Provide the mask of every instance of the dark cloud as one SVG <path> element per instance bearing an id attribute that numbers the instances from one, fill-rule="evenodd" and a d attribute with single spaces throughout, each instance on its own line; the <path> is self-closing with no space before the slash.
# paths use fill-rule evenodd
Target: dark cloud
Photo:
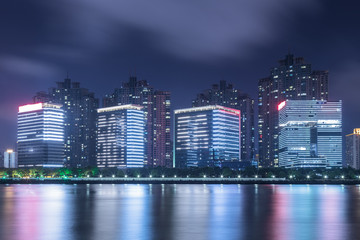
<path id="1" fill-rule="evenodd" d="M 316 1 L 306 0 L 289 1 L 285 0 L 270 1 L 266 0 L 241 1 L 231 0 L 220 3 L 216 0 L 204 1 L 182 1 L 174 2 L 163 0 L 148 1 L 144 0 L 128 1 L 119 1 L 107 0 L 101 1 L 89 0 L 69 1 L 57 1 L 45 2 L 46 6 L 56 13 L 56 18 L 53 22 L 57 28 L 61 28 L 66 32 L 71 33 L 71 38 L 75 41 L 96 49 L 101 49 L 123 44 L 121 39 L 126 38 L 126 28 L 133 28 L 154 34 L 153 44 L 159 49 L 175 55 L 181 57 L 199 60 L 212 60 L 224 57 L 233 57 L 246 56 L 254 45 L 267 45 L 281 37 L 283 23 L 292 19 L 300 11 L 306 11 L 312 13 L 317 7 Z"/>

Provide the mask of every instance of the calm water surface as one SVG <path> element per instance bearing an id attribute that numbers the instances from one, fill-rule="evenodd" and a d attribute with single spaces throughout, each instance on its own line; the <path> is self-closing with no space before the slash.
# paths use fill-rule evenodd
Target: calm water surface
<path id="1" fill-rule="evenodd" d="M 293 239 L 360 239 L 360 186 L 324 185 L 178 185 L 135 185 L 130 184 L 124 185 L 92 184 L 88 185 L 0 185 L 0 240 L 35 240 L 98 239 L 102 240 L 113 239 L 184 239 L 188 240 L 207 239 L 272 239 L 276 240 Z"/>

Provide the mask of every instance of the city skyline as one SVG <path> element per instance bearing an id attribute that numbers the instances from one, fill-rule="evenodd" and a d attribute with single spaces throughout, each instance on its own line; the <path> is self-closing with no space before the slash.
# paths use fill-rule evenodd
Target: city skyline
<path id="1" fill-rule="evenodd" d="M 1 148 L 14 147 L 16 131 L 16 107 L 25 103 L 38 91 L 45 91 L 57 81 L 62 81 L 68 71 L 72 80 L 81 82 L 83 87 L 96 92 L 96 97 L 101 98 L 128 79 L 129 71 L 142 79 L 147 79 L 155 88 L 167 90 L 172 93 L 172 109 L 188 107 L 195 95 L 222 78 L 256 99 L 258 79 L 267 75 L 270 68 L 290 50 L 297 56 L 302 56 L 314 65 L 315 69 L 329 70 L 330 91 L 330 100 L 343 100 L 344 108 L 344 133 L 350 133 L 360 120 L 360 112 L 356 98 L 359 85 L 359 61 L 358 57 L 360 33 L 356 31 L 358 15 L 355 9 L 360 3 L 353 1 L 347 4 L 321 1 L 288 1 L 275 4 L 259 1 L 253 1 L 247 5 L 241 7 L 235 3 L 218 6 L 211 2 L 206 9 L 199 5 L 192 6 L 192 11 L 186 13 L 187 5 L 179 3 L 160 13 L 152 5 L 142 9 L 135 3 L 128 3 L 122 6 L 123 19 L 112 12 L 109 1 L 87 3 L 81 1 L 77 4 L 69 1 L 65 4 L 55 1 L 51 4 L 36 1 L 20 4 L 15 1 L 5 3 L 1 10 L 3 36 L 0 41 L 2 52 L 0 60 L 0 122 L 2 127 Z M 230 19 L 223 17 L 225 11 Z M 137 14 L 133 14 L 134 9 L 138 9 Z M 158 1 L 166 6 L 166 2 Z"/>
<path id="2" fill-rule="evenodd" d="M 124 239 L 188 240 L 221 239 L 258 240 L 359 239 L 360 213 L 357 209 L 360 198 L 360 44 L 360 1 L 296 0 L 217 0 L 195 1 L 141 0 L 50 0 L 2 0 L 0 11 L 0 239 L 12 240 L 27 239 L 69 240 L 74 239 L 101 240 Z"/>

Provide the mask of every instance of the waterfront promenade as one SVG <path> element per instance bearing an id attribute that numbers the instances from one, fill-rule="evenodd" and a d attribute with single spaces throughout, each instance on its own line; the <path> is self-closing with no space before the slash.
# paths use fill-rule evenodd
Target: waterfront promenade
<path id="1" fill-rule="evenodd" d="M 209 177 L 198 178 L 162 177 L 158 178 L 148 177 L 86 177 L 82 178 L 4 178 L 0 179 L 0 184 L 345 184 L 349 185 L 360 184 L 360 179 L 314 179 L 300 180 L 284 178 L 207 178 Z"/>

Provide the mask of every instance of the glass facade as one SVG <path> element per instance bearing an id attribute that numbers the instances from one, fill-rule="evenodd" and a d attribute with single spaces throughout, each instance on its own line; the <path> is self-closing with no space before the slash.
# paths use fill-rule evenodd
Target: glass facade
<path id="1" fill-rule="evenodd" d="M 171 105 L 170 92 L 156 90 L 145 80 L 138 80 L 136 76 L 131 76 L 128 82 L 123 83 L 120 88 L 116 88 L 112 94 L 106 96 L 103 100 L 103 106 L 106 107 L 131 104 L 142 106 L 145 115 L 146 121 L 145 133 L 146 137 L 145 142 L 145 165 L 152 167 L 162 166 L 165 167 L 172 167 L 171 154 L 172 154 L 170 130 L 171 122 L 171 112 L 170 107 Z"/>
<path id="2" fill-rule="evenodd" d="M 354 133 L 346 135 L 346 156 L 345 167 L 350 167 L 356 169 L 360 169 L 360 128 L 356 128 L 353 132 Z"/>
<path id="3" fill-rule="evenodd" d="M 12 150 L 14 149 L 6 149 L 8 150 L 4 152 L 4 162 L 3 167 L 6 168 L 17 168 L 18 166 L 17 153 Z"/>
<path id="4" fill-rule="evenodd" d="M 241 114 L 241 160 L 250 162 L 254 160 L 255 156 L 255 144 L 254 113 L 254 100 L 248 95 L 237 89 L 231 84 L 227 83 L 225 80 L 221 80 L 219 84 L 213 84 L 211 89 L 208 89 L 197 95 L 196 99 L 192 100 L 192 107 L 196 107 L 212 105 L 218 105 L 232 108 L 240 110 Z"/>
<path id="5" fill-rule="evenodd" d="M 279 127 L 280 131 L 279 138 L 279 166 L 288 168 L 309 167 L 342 167 L 342 101 L 333 102 L 313 100 L 288 100 L 279 104 L 278 108 L 279 112 Z"/>
<path id="6" fill-rule="evenodd" d="M 19 107 L 18 118 L 18 132 L 17 136 L 18 150 L 18 161 L 19 167 L 34 167 L 38 166 L 49 167 L 63 167 L 65 159 L 64 150 L 64 113 L 61 105 L 45 103 L 38 103 L 36 104 L 32 104 L 21 106 Z"/>
<path id="7" fill-rule="evenodd" d="M 122 106 L 117 106 L 98 109 L 97 130 L 97 167 L 116 167 L 120 168 L 135 167 L 144 167 L 145 151 L 145 116 L 142 107 L 134 105 L 120 105 Z"/>
<path id="8" fill-rule="evenodd" d="M 280 102 L 287 100 L 328 100 L 328 71 L 312 71 L 312 65 L 308 63 L 301 57 L 296 57 L 290 53 L 280 60 L 278 66 L 271 68 L 269 76 L 259 80 L 258 87 L 258 108 L 259 148 L 259 167 L 275 167 L 279 166 L 279 124 L 279 119 L 277 107 Z"/>
<path id="9" fill-rule="evenodd" d="M 206 167 L 221 166 L 221 163 L 227 161 L 240 161 L 241 152 L 240 147 L 241 130 L 240 123 L 240 111 L 238 110 L 216 105 L 211 106 L 197 107 L 185 109 L 175 110 L 175 129 L 174 140 L 175 152 L 174 165 L 181 168 L 188 167 Z"/>
<path id="10" fill-rule="evenodd" d="M 57 87 L 49 89 L 49 93 L 43 92 L 39 92 L 33 98 L 34 103 L 41 102 L 49 102 L 62 105 L 63 107 L 65 117 L 64 121 L 65 129 L 64 127 L 65 148 L 66 166 L 71 167 L 79 167 L 96 166 L 96 111 L 99 107 L 99 102 L 95 95 L 87 89 L 80 87 L 80 83 L 73 81 L 67 77 L 63 82 L 57 82 Z"/>

